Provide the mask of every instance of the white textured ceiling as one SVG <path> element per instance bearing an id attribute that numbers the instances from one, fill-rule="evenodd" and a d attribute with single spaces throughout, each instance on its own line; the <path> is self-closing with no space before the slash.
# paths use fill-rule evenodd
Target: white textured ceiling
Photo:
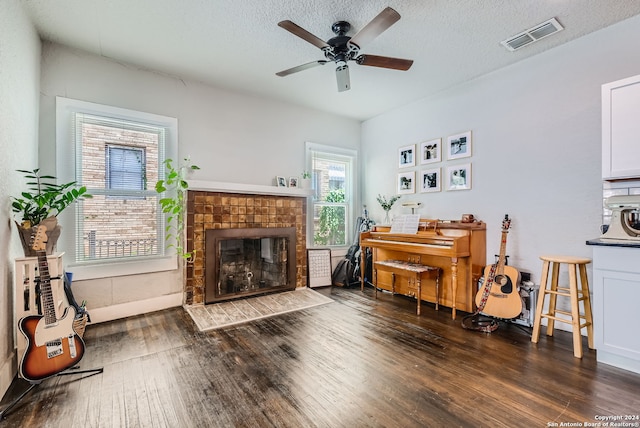
<path id="1" fill-rule="evenodd" d="M 362 120 L 443 90 L 572 40 L 640 13 L 640 0 L 289 0 L 20 0 L 44 39 L 162 72 L 224 88 L 294 103 Z M 289 19 L 325 41 L 334 36 L 330 27 L 334 21 L 345 20 L 351 23 L 353 35 L 387 6 L 394 8 L 403 18 L 362 49 L 362 53 L 414 59 L 413 67 L 406 72 L 349 64 L 352 90 L 337 93 L 333 64 L 307 70 L 285 77 L 276 77 L 276 72 L 305 63 L 325 58 L 319 49 L 277 26 L 278 21 Z M 515 52 L 510 52 L 500 45 L 500 41 L 553 17 L 557 18 L 565 30 Z"/>

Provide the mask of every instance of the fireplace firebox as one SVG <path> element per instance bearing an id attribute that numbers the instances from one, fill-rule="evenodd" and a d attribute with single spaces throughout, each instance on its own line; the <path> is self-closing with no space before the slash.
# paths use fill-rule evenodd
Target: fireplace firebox
<path id="1" fill-rule="evenodd" d="M 206 230 L 205 243 L 205 303 L 211 303 L 271 292 L 294 290 L 296 286 L 296 227 L 284 227 L 282 228 L 256 228 L 214 229 Z"/>

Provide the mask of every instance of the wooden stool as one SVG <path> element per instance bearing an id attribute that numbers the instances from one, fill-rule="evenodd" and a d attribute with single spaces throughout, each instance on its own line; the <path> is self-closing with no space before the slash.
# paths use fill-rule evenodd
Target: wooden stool
<path id="1" fill-rule="evenodd" d="M 547 331 L 547 336 L 553 336 L 555 321 L 565 322 L 572 325 L 573 334 L 574 356 L 582 359 L 582 344 L 581 329 L 587 327 L 588 347 L 594 349 L 593 323 L 586 267 L 592 259 L 567 256 L 540 256 L 543 261 L 543 268 L 532 336 L 532 342 L 538 343 L 542 316 L 548 318 Z M 569 288 L 558 286 L 559 269 L 562 263 L 567 264 L 569 275 Z M 571 312 L 556 309 L 557 295 L 570 297 L 571 305 Z M 546 294 L 550 296 L 548 312 L 542 313 Z M 577 274 L 577 267 L 579 267 L 581 287 L 578 287 Z M 583 302 L 584 313 L 580 314 L 579 301 Z M 550 284 L 548 278 L 550 264 L 552 273 Z M 558 317 L 559 313 L 570 318 Z M 581 323 L 581 319 L 586 320 Z"/>

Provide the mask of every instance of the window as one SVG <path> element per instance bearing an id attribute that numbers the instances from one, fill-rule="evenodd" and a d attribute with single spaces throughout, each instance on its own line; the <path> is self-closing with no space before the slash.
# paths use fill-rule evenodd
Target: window
<path id="1" fill-rule="evenodd" d="M 308 227 L 311 246 L 333 247 L 350 245 L 353 238 L 351 231 L 353 229 L 355 184 L 354 180 L 356 168 L 356 151 L 311 143 L 306 144 L 306 158 L 312 172 L 313 194 L 310 207 L 313 214 L 309 219 Z"/>
<path id="2" fill-rule="evenodd" d="M 75 204 L 75 216 L 65 216 L 61 243 L 67 254 L 64 261 L 72 267 L 74 275 L 78 279 L 149 272 L 176 268 L 175 258 L 166 252 L 164 238 L 165 220 L 158 202 L 160 196 L 155 191 L 155 182 L 164 175 L 163 161 L 168 157 L 175 157 L 177 123 L 175 119 L 57 97 L 57 104 L 57 177 L 63 181 L 75 181 L 84 186 L 93 197 Z"/>
<path id="3" fill-rule="evenodd" d="M 146 190 L 146 179 L 145 148 L 113 146 L 115 145 L 106 145 L 106 184 L 108 189 Z"/>

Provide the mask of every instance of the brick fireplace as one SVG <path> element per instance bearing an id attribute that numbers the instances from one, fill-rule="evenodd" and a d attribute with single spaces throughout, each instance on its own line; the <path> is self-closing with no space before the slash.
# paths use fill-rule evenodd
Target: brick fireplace
<path id="1" fill-rule="evenodd" d="M 196 250 L 195 261 L 187 265 L 185 277 L 184 302 L 188 305 L 205 303 L 205 283 L 213 273 L 207 271 L 206 236 L 208 230 L 216 229 L 295 228 L 295 287 L 306 287 L 307 271 L 306 244 L 306 197 L 298 190 L 291 192 L 284 188 L 281 193 L 289 192 L 293 194 L 266 194 L 236 193 L 202 190 L 189 190 L 187 197 L 187 251 Z"/>

